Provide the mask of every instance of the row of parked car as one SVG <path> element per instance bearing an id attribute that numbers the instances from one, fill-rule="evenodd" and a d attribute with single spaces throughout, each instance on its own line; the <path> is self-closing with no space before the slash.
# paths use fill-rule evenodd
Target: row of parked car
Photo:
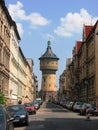
<path id="1" fill-rule="evenodd" d="M 41 100 L 35 100 L 35 101 L 28 103 L 26 103 L 24 104 L 26 109 L 29 114 L 36 114 L 36 112 L 40 107 L 40 105 L 44 102 Z"/>
<path id="2" fill-rule="evenodd" d="M 90 114 L 94 116 L 94 115 L 97 116 L 98 116 L 98 107 L 97 107 L 94 105 L 89 103 L 83 102 L 78 102 L 63 100 L 59 101 L 55 101 L 54 103 L 58 104 L 66 108 L 75 112 L 77 112 L 81 115 L 86 115 L 87 111 L 88 109 L 90 113 Z"/>
<path id="3" fill-rule="evenodd" d="M 39 106 L 43 103 L 42 102 L 41 100 L 37 100 L 35 101 L 34 101 L 30 103 L 21 104 L 11 105 L 7 107 L 3 106 L 5 105 L 0 105 L 0 130 L 14 130 L 14 126 L 18 123 L 19 124 L 25 125 L 29 125 L 29 114 L 37 113 L 35 112 L 41 107 Z"/>

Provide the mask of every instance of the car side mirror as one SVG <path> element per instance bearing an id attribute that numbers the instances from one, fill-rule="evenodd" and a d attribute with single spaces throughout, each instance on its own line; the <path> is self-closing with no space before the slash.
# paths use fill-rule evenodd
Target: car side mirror
<path id="1" fill-rule="evenodd" d="M 14 117 L 11 117 L 7 119 L 7 122 L 11 122 L 14 121 Z"/>

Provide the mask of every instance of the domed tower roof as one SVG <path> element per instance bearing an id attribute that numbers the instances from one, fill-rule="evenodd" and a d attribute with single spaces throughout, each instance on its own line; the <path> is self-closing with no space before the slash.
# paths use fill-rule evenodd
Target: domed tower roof
<path id="1" fill-rule="evenodd" d="M 42 59 L 54 59 L 59 60 L 59 59 L 53 52 L 50 45 L 52 43 L 50 41 L 46 42 L 48 43 L 47 49 L 45 53 L 39 58 L 39 60 Z"/>

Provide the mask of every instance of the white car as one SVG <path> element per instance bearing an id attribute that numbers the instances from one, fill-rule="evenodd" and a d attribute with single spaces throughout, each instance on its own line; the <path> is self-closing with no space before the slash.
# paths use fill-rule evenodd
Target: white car
<path id="1" fill-rule="evenodd" d="M 83 103 L 81 102 L 75 102 L 74 106 L 73 107 L 73 111 L 80 111 L 80 109 Z"/>

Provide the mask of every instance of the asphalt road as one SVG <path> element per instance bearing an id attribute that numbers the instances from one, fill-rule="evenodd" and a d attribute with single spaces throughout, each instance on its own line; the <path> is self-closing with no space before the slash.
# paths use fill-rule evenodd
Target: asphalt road
<path id="1" fill-rule="evenodd" d="M 88 121 L 85 116 L 81 116 L 78 114 L 65 109 L 57 105 L 50 103 L 43 103 L 40 109 L 38 110 L 36 115 L 30 115 L 29 117 L 30 125 L 28 127 L 24 126 L 19 126 L 15 127 L 15 130 L 98 130 L 98 117 L 90 117 L 90 120 Z"/>

